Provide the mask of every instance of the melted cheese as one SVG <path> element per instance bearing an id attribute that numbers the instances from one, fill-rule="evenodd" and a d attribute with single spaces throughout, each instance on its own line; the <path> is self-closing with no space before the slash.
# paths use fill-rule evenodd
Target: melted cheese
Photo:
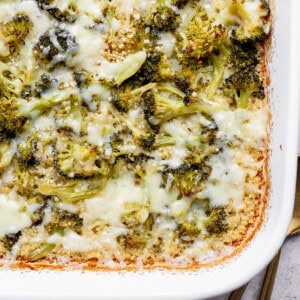
<path id="1" fill-rule="evenodd" d="M 5 234 L 16 233 L 21 230 L 31 225 L 31 221 L 30 214 L 27 210 L 25 202 L 21 202 L 17 201 L 19 197 L 13 192 L 8 195 L 1 194 L 0 197 L 0 238 L 4 236 Z"/>
<path id="2" fill-rule="evenodd" d="M 89 222 L 98 219 L 105 221 L 112 225 L 119 225 L 121 220 L 122 215 L 126 213 L 131 211 L 130 206 L 131 203 L 142 206 L 146 204 L 146 198 L 144 190 L 139 186 L 135 185 L 134 175 L 130 173 L 126 173 L 121 176 L 115 179 L 110 180 L 107 184 L 103 191 L 96 197 L 85 201 L 86 209 L 85 219 Z"/>

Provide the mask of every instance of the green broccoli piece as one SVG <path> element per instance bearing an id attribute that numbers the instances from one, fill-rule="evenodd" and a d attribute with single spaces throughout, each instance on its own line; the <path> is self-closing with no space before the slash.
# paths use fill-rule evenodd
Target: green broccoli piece
<path id="1" fill-rule="evenodd" d="M 176 145 L 176 141 L 173 137 L 169 135 L 159 134 L 158 136 L 157 134 L 153 147 L 155 149 L 159 149 L 159 148 L 171 146 Z"/>
<path id="2" fill-rule="evenodd" d="M 32 224 L 32 226 L 39 226 L 43 222 L 45 215 L 45 210 L 47 206 L 47 203 L 43 197 L 39 195 L 38 197 L 38 201 L 39 200 L 45 201 L 42 205 L 33 212 L 31 216 Z"/>
<path id="3" fill-rule="evenodd" d="M 243 43 L 242 44 L 238 42 L 233 40 L 232 42 L 233 42 L 230 49 L 230 54 L 229 63 L 232 68 L 236 70 L 239 70 L 247 68 L 255 68 L 258 63 L 259 63 L 258 50 L 255 43 L 251 42 Z"/>
<path id="4" fill-rule="evenodd" d="M 83 70 L 77 70 L 79 71 L 75 71 L 73 75 L 75 81 L 78 87 L 81 88 L 87 87 L 88 85 L 92 80 L 90 77 L 90 75 L 87 71 Z"/>
<path id="5" fill-rule="evenodd" d="M 203 190 L 205 187 L 204 181 L 208 178 L 211 171 L 211 168 L 210 168 L 204 164 L 198 165 L 183 164 L 179 167 L 175 169 L 170 168 L 166 168 L 163 173 L 163 177 L 165 182 L 171 178 L 172 180 L 172 186 L 176 187 L 182 196 L 190 196 Z"/>
<path id="6" fill-rule="evenodd" d="M 220 86 L 222 82 L 224 76 L 225 68 L 229 59 L 230 53 L 230 51 L 224 45 L 220 45 L 218 49 L 218 53 L 215 53 L 210 56 L 210 60 L 212 61 L 213 67 L 213 72 L 211 81 L 207 88 L 207 90 L 206 94 L 208 99 L 211 99 L 214 95 Z"/>
<path id="7" fill-rule="evenodd" d="M 19 134 L 23 132 L 27 119 L 26 117 L 19 115 L 18 110 L 18 104 L 16 99 L 12 98 L 9 99 L 5 98 L 1 98 L 0 101 L 0 142 L 1 142 L 14 138 Z"/>
<path id="8" fill-rule="evenodd" d="M 59 27 L 55 27 L 57 28 L 52 28 L 47 31 L 41 36 L 40 36 L 39 40 L 33 49 L 33 54 L 35 58 L 39 63 L 43 64 L 47 64 L 49 63 L 53 65 L 66 61 L 69 55 L 75 52 L 78 46 L 75 37 L 71 35 L 71 33 L 65 29 Z"/>
<path id="9" fill-rule="evenodd" d="M 228 224 L 227 222 L 225 208 L 221 206 L 216 206 L 218 207 L 209 207 L 206 209 L 206 213 L 207 217 L 204 222 L 206 229 L 209 234 L 218 234 L 226 232 L 228 229 Z"/>
<path id="10" fill-rule="evenodd" d="M 31 252 L 29 253 L 28 258 L 27 256 L 28 261 L 33 262 L 44 258 L 48 256 L 56 246 L 55 244 L 46 243 L 42 243 L 41 245 L 36 248 Z"/>
<path id="11" fill-rule="evenodd" d="M 153 144 L 155 140 L 155 133 L 147 123 L 148 122 L 143 122 L 138 125 L 140 126 L 137 126 L 137 124 L 133 122 L 123 114 L 116 111 L 117 112 L 114 112 L 115 115 L 128 129 L 135 142 L 141 147 L 147 150 L 152 149 Z"/>
<path id="12" fill-rule="evenodd" d="M 41 115 L 46 112 L 47 112 L 52 108 L 60 104 L 65 101 L 69 101 L 72 97 L 72 93 L 71 95 L 66 89 L 65 91 L 61 90 L 60 93 L 54 94 L 48 97 L 35 98 L 29 101 L 20 100 L 19 103 L 18 109 L 19 111 L 19 115 L 22 116 L 29 118 L 35 118 L 40 115 Z"/>
<path id="13" fill-rule="evenodd" d="M 22 234 L 22 233 L 23 232 L 19 231 L 15 233 L 10 233 L 5 235 L 1 240 L 2 243 L 5 248 L 9 251 L 11 251 L 13 247 L 18 241 Z"/>
<path id="14" fill-rule="evenodd" d="M 37 160 L 35 156 L 36 150 L 37 152 L 37 143 L 35 139 L 30 137 L 28 137 L 26 141 L 23 143 L 19 143 L 17 147 L 18 151 L 18 161 L 23 164 L 27 167 L 36 164 Z"/>
<path id="15" fill-rule="evenodd" d="M 200 230 L 199 226 L 190 224 L 188 223 L 183 223 L 179 225 L 179 233 L 180 237 L 181 237 L 185 240 L 186 238 L 197 237 L 198 237 L 201 232 L 201 228 Z"/>
<path id="16" fill-rule="evenodd" d="M 62 10 L 55 6 L 55 1 L 51 0 L 36 0 L 37 4 L 40 9 L 45 11 L 51 16 L 55 19 L 60 22 L 73 23 L 76 21 L 76 17 L 74 4 L 71 5 L 66 9 L 62 11 Z"/>
<path id="17" fill-rule="evenodd" d="M 123 223 L 127 225 L 129 229 L 128 233 L 126 235 L 122 235 L 117 238 L 118 243 L 124 248 L 128 250 L 141 250 L 145 248 L 147 244 L 147 242 L 150 237 L 149 233 L 150 233 L 154 224 L 154 218 L 152 214 L 149 215 L 145 222 L 142 223 L 137 219 L 136 212 L 134 212 L 123 216 Z"/>
<path id="18" fill-rule="evenodd" d="M 68 178 L 86 178 L 91 177 L 97 175 L 107 175 L 107 170 L 104 163 L 104 161 L 99 168 L 98 163 L 98 153 L 96 149 L 87 144 L 80 144 L 70 139 L 66 138 L 62 138 L 57 141 L 55 146 L 53 150 L 55 159 L 55 166 L 59 174 Z"/>
<path id="19" fill-rule="evenodd" d="M 270 31 L 269 17 L 270 15 L 270 8 L 267 1 L 261 0 L 259 5 L 255 8 L 255 11 L 247 9 L 243 0 L 230 0 L 230 12 L 239 17 L 240 21 L 238 28 L 234 30 L 232 34 L 233 38 L 237 40 L 241 43 L 246 43 L 250 41 L 255 42 L 264 40 L 269 35 Z"/>
<path id="20" fill-rule="evenodd" d="M 4 56 L 10 55 L 19 50 L 21 46 L 25 44 L 25 40 L 28 35 L 32 29 L 33 28 L 33 24 L 29 17 L 27 15 L 23 14 L 17 14 L 17 15 L 13 17 L 10 21 L 5 24 L 0 24 L 0 36 L 1 38 L 4 42 L 8 49 L 8 53 Z"/>
<path id="21" fill-rule="evenodd" d="M 189 24 L 186 26 L 184 34 L 185 38 L 181 38 L 177 43 L 176 49 L 178 60 L 187 62 L 191 64 L 191 60 L 198 62 L 202 62 L 206 58 L 211 55 L 214 51 L 219 49 L 219 46 L 223 44 L 227 34 L 225 27 L 221 25 L 213 25 L 208 19 L 205 13 L 200 9 L 195 15 Z"/>
<path id="22" fill-rule="evenodd" d="M 139 100 L 144 93 L 154 88 L 157 85 L 154 83 L 150 83 L 143 86 L 141 87 L 133 90 L 129 87 L 125 85 L 123 89 L 119 88 L 114 90 L 112 97 L 112 101 L 113 105 L 117 108 L 118 111 L 123 112 L 127 112 L 133 105 L 135 103 Z"/>
<path id="23" fill-rule="evenodd" d="M 178 26 L 180 22 L 180 16 L 172 7 L 167 5 L 165 0 L 157 0 L 156 5 L 154 9 L 150 15 L 148 20 L 147 25 L 151 28 L 158 31 L 175 31 Z"/>
<path id="24" fill-rule="evenodd" d="M 81 232 L 83 224 L 83 218 L 78 215 L 79 214 L 74 213 L 64 210 L 56 208 L 54 208 L 53 212 L 52 210 L 51 218 L 50 222 L 45 225 L 45 229 L 48 233 L 49 234 L 53 234 L 58 233 L 62 235 L 64 235 L 66 230 L 71 230 L 79 234 L 81 234 Z"/>
<path id="25" fill-rule="evenodd" d="M 247 68 L 233 74 L 226 79 L 223 88 L 224 90 L 224 94 L 234 100 L 238 108 L 242 109 L 246 109 L 248 105 L 248 101 L 252 96 L 260 99 L 264 99 L 265 95 L 264 88 L 263 84 L 254 68 Z"/>
<path id="26" fill-rule="evenodd" d="M 180 9 L 181 9 L 190 1 L 188 0 L 173 0 L 171 1 L 172 5 L 173 5 L 179 8 Z"/>
<path id="27" fill-rule="evenodd" d="M 42 74 L 40 78 L 35 84 L 34 92 L 34 96 L 38 98 L 40 97 L 46 92 L 54 86 L 55 81 L 51 76 L 46 74 Z"/>
<path id="28" fill-rule="evenodd" d="M 157 125 L 170 120 L 177 117 L 195 113 L 205 111 L 209 108 L 202 104 L 197 102 L 186 105 L 183 100 L 176 100 L 170 99 L 166 97 L 161 94 L 156 92 L 154 95 L 154 106 L 149 102 L 150 106 L 149 112 L 153 111 L 153 115 L 149 118 L 150 124 Z"/>
<path id="29" fill-rule="evenodd" d="M 102 178 L 97 178 L 97 182 L 91 184 L 86 180 L 75 180 L 70 182 L 63 185 L 48 184 L 40 183 L 37 189 L 36 188 L 37 192 L 45 196 L 56 196 L 62 201 L 66 203 L 76 203 L 80 201 L 85 200 L 94 196 L 98 194 L 104 187 L 106 183 L 108 178 L 107 176 L 100 177 Z"/>
<path id="30" fill-rule="evenodd" d="M 137 73 L 136 73 L 131 77 L 124 82 L 124 84 L 127 84 L 131 86 L 135 86 L 139 87 L 147 84 L 154 81 L 155 79 L 158 75 L 157 74 L 159 70 L 159 66 L 161 61 L 161 55 L 155 52 L 147 53 L 147 57 L 145 61 Z"/>

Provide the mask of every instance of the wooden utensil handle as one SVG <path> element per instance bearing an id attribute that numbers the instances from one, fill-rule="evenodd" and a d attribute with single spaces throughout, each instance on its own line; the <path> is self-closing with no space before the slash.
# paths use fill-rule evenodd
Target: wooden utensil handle
<path id="1" fill-rule="evenodd" d="M 242 299 L 242 297 L 248 285 L 248 283 L 235 290 L 231 293 L 228 299 L 229 300 L 238 300 Z"/>
<path id="2" fill-rule="evenodd" d="M 281 253 L 281 250 L 279 250 L 275 257 L 273 259 L 268 266 L 266 272 L 260 294 L 259 300 L 270 300 L 272 295 L 274 283 L 275 281 L 278 267 Z"/>

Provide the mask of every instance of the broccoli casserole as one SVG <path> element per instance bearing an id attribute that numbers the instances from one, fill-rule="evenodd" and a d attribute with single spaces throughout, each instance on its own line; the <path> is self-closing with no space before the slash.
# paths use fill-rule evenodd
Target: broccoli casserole
<path id="1" fill-rule="evenodd" d="M 0 181 L 0 250 L 1 264 L 13 267 L 58 268 L 74 266 L 91 269 L 107 268 L 112 269 L 146 267 L 182 267 L 187 268 L 220 262 L 236 253 L 246 245 L 261 224 L 268 194 L 268 127 L 270 116 L 266 87 L 268 83 L 265 48 L 271 28 L 269 4 L 262 0 L 59 0 L 8 0 L 0 2 Z"/>

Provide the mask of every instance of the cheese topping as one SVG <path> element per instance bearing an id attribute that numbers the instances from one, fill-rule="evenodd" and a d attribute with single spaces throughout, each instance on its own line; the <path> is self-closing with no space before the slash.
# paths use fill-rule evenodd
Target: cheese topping
<path id="1" fill-rule="evenodd" d="M 14 0 L 0 1 L 0 257 L 16 257 L 16 262 L 37 263 L 47 260 L 50 265 L 58 263 L 66 265 L 71 261 L 84 265 L 91 261 L 101 268 L 153 265 L 191 266 L 224 259 L 246 244 L 246 237 L 256 231 L 262 219 L 268 183 L 268 129 L 270 116 L 264 73 L 264 44 L 270 32 L 270 9 L 265 0 L 184 0 L 143 1 L 99 0 Z"/>

